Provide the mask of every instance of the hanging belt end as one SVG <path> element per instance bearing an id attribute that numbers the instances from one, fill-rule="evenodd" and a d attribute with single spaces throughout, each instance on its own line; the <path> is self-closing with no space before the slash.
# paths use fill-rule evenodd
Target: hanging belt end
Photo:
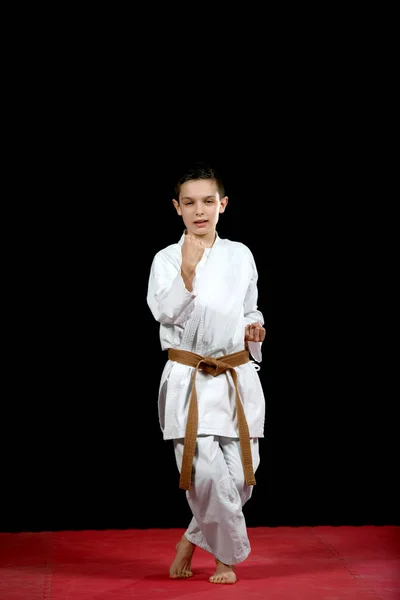
<path id="1" fill-rule="evenodd" d="M 189 490 L 190 486 L 190 480 L 189 480 L 186 478 L 181 476 L 180 479 L 179 484 L 179 488 L 184 490 L 187 491 Z"/>

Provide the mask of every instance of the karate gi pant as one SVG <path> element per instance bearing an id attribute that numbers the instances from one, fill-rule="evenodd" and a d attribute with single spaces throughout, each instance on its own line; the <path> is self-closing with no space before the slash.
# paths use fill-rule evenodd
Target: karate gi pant
<path id="1" fill-rule="evenodd" d="M 209 552 L 224 564 L 234 565 L 245 560 L 251 551 L 244 514 L 242 508 L 252 495 L 253 487 L 245 484 L 239 439 L 211 435 L 198 437 L 193 465 L 191 486 L 186 495 L 193 517 L 184 536 L 191 542 Z M 258 438 L 251 438 L 253 469 L 255 473 L 260 463 Z M 181 469 L 184 439 L 175 439 L 174 444 L 175 455 L 179 472 Z"/>

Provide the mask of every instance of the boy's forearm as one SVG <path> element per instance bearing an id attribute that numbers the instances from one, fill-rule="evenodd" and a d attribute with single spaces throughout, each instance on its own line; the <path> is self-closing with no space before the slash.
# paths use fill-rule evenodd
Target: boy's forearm
<path id="1" fill-rule="evenodd" d="M 181 275 L 184 282 L 186 289 L 190 292 L 194 291 L 193 290 L 193 281 L 195 274 L 195 268 L 182 268 L 181 271 Z"/>

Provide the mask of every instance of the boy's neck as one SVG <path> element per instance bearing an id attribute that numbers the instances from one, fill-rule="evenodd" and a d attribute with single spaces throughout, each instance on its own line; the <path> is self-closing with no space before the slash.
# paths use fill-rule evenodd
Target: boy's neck
<path id="1" fill-rule="evenodd" d="M 214 232 L 211 232 L 205 236 L 201 236 L 194 234 L 192 234 L 206 246 L 206 248 L 210 248 L 214 245 L 217 235 L 215 229 Z M 185 235 L 187 234 L 187 230 L 185 230 Z"/>

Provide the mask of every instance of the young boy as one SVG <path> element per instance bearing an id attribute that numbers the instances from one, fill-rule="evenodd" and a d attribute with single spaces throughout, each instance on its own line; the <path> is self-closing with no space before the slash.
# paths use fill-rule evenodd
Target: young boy
<path id="1" fill-rule="evenodd" d="M 265 401 L 257 366 L 250 357 L 259 363 L 262 359 L 261 346 L 265 336 L 263 316 L 257 307 L 257 270 L 251 251 L 242 243 L 220 238 L 216 229 L 219 217 L 227 209 L 228 201 L 221 179 L 214 169 L 205 165 L 196 165 L 177 182 L 173 204 L 186 228 L 178 242 L 159 251 L 153 259 L 148 284 L 147 303 L 154 317 L 160 324 L 161 348 L 169 353 L 161 378 L 158 399 L 160 425 L 165 440 L 173 440 L 176 460 L 180 475 L 180 488 L 184 489 L 193 517 L 188 528 L 176 547 L 176 556 L 170 568 L 170 578 L 192 577 L 191 561 L 196 545 L 213 554 L 217 570 L 209 579 L 211 583 L 231 584 L 236 582 L 235 565 L 245 560 L 251 551 L 242 507 L 251 497 L 259 460 L 258 438 L 264 436 Z"/>

